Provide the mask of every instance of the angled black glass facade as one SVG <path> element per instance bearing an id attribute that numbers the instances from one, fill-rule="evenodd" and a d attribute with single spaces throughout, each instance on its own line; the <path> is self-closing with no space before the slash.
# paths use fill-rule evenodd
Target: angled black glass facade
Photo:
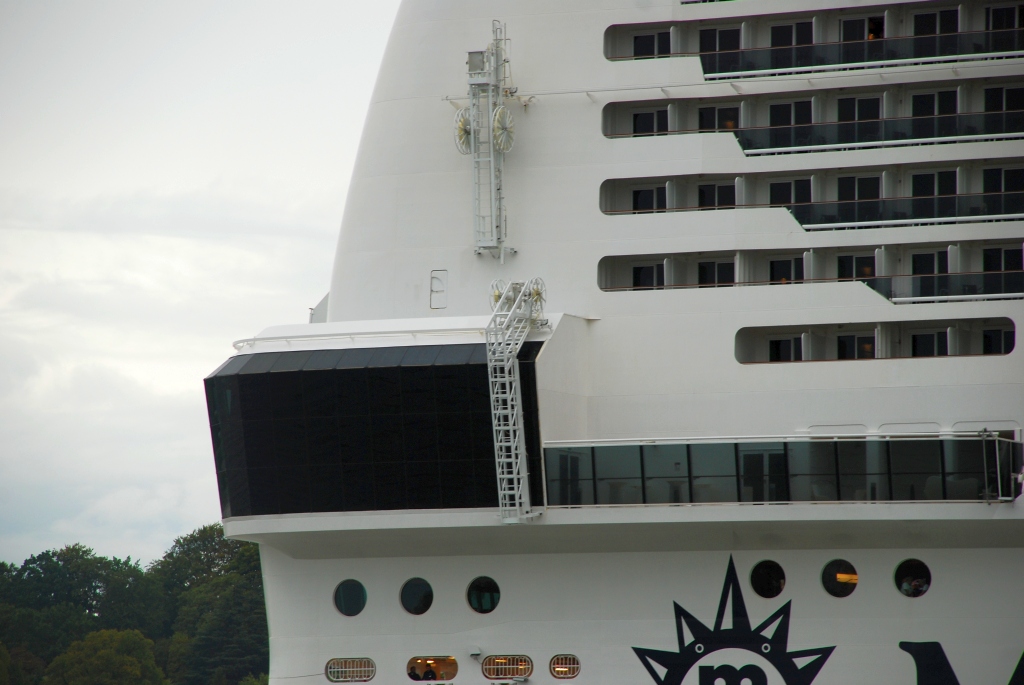
<path id="1" fill-rule="evenodd" d="M 269 353 L 235 356 L 205 380 L 205 384 L 223 517 L 319 512 L 498 507 L 485 346 L 476 344 Z M 534 362 L 542 344 L 527 342 L 519 356 L 531 491 L 539 502 L 543 490 Z"/>

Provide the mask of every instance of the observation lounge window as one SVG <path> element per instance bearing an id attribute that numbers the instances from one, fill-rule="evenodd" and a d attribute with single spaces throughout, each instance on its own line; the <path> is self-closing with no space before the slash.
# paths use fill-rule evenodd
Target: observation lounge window
<path id="1" fill-rule="evenodd" d="M 731 286 L 735 284 L 735 262 L 732 260 L 719 262 L 707 261 L 698 263 L 698 285 L 705 286 Z"/>
<path id="2" fill-rule="evenodd" d="M 768 443 L 766 444 L 739 444 L 737 448 L 741 485 L 741 501 L 753 502 L 789 501 L 787 462 L 784 443 Z"/>
<path id="3" fill-rule="evenodd" d="M 738 489 L 735 444 L 696 444 L 690 446 L 690 461 L 692 488 L 692 501 L 700 503 L 727 502 L 738 502 Z"/>
<path id="4" fill-rule="evenodd" d="M 596 479 L 596 504 L 638 504 L 643 502 L 642 470 L 639 447 L 635 446 L 620 447 L 616 446 L 595 447 L 593 452 L 594 468 Z"/>
<path id="5" fill-rule="evenodd" d="M 633 134 L 638 136 L 643 135 L 651 135 L 668 132 L 669 128 L 668 109 L 656 109 L 658 110 L 643 112 L 633 112 Z"/>
<path id="6" fill-rule="evenodd" d="M 652 265 L 634 266 L 632 269 L 632 287 L 635 289 L 651 289 L 664 287 L 665 283 L 665 274 L 664 263 L 662 262 Z"/>
<path id="7" fill-rule="evenodd" d="M 837 359 L 841 360 L 862 359 L 875 359 L 875 338 L 874 334 L 842 334 L 837 336 Z"/>
<path id="8" fill-rule="evenodd" d="M 634 35 L 633 40 L 633 56 L 636 58 L 650 58 L 667 56 L 671 54 L 671 34 L 668 30 L 659 32 Z"/>
<path id="9" fill-rule="evenodd" d="M 643 463 L 645 502 L 650 503 L 686 503 L 691 501 L 690 489 L 688 449 L 686 445 L 652 445 L 643 447 Z"/>
<path id="10" fill-rule="evenodd" d="M 698 109 L 698 129 L 701 131 L 732 131 L 739 128 L 739 106 L 726 106 L 724 107 L 702 107 Z"/>
<path id="11" fill-rule="evenodd" d="M 645 212 L 664 211 L 667 207 L 667 195 L 665 186 L 661 185 L 653 188 L 634 189 L 632 193 L 632 207 L 634 212 Z"/>
<path id="12" fill-rule="evenodd" d="M 720 185 L 710 184 L 703 184 L 698 186 L 698 208 L 724 208 L 735 207 L 736 203 L 736 189 L 734 184 L 724 184 Z"/>
<path id="13" fill-rule="evenodd" d="M 797 179 L 797 180 L 781 182 L 771 182 L 769 188 L 770 204 L 774 206 L 787 206 L 793 204 L 806 204 L 812 202 L 811 187 L 811 179 Z"/>

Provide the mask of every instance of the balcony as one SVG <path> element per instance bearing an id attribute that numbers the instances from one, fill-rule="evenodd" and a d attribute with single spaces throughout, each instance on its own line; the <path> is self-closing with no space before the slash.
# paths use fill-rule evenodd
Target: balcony
<path id="1" fill-rule="evenodd" d="M 925 36 L 886 38 L 793 46 L 699 53 L 704 75 L 709 78 L 739 78 L 781 74 L 897 66 L 902 63 L 907 64 L 985 59 L 997 56 L 1016 57 L 1024 50 L 1024 29 L 1008 29 Z"/>
<path id="2" fill-rule="evenodd" d="M 1024 137 L 1024 110 L 1011 112 L 971 113 L 937 116 L 880 119 L 864 121 L 737 129 L 735 133 L 742 149 L 749 155 L 772 154 L 840 149 L 873 148 L 948 142 L 959 142 Z"/>
<path id="3" fill-rule="evenodd" d="M 897 304 L 1005 299 L 1024 299 L 1024 271 L 1006 271 L 1002 272 L 989 272 L 879 277 L 862 280 L 870 287 Z"/>
<path id="4" fill-rule="evenodd" d="M 750 442 L 545 447 L 548 506 L 639 505 L 678 505 L 723 503 L 939 501 L 1010 501 L 1020 494 L 1020 486 L 1012 476 L 1021 463 L 1021 444 L 1000 438 L 976 436 L 951 438 L 798 440 Z"/>
<path id="5" fill-rule="evenodd" d="M 1024 219 L 1024 192 L 970 194 L 819 202 L 789 205 L 789 210 L 805 230 L 828 230 L 974 222 L 1015 220 Z"/>

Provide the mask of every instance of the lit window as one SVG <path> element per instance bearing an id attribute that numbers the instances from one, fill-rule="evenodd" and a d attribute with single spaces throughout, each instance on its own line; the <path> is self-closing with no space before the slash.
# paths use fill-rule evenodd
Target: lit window
<path id="1" fill-rule="evenodd" d="M 482 672 L 485 677 L 493 680 L 520 677 L 527 678 L 533 673 L 533 663 L 529 656 L 521 655 L 493 655 L 485 658 L 482 663 Z"/>
<path id="2" fill-rule="evenodd" d="M 837 559 L 830 562 L 823 568 L 821 579 L 823 587 L 827 593 L 834 597 L 841 598 L 847 597 L 853 593 L 857 586 L 859 578 L 855 568 L 849 561 Z"/>
<path id="3" fill-rule="evenodd" d="M 458 674 L 458 665 L 456 659 L 451 656 L 416 656 L 409 660 L 407 667 L 407 675 L 410 680 L 417 681 L 451 681 Z"/>
<path id="4" fill-rule="evenodd" d="M 572 679 L 577 677 L 580 672 L 581 668 L 580 660 L 577 656 L 568 654 L 562 654 L 552 657 L 550 663 L 550 672 L 553 677 L 557 679 Z"/>
<path id="5" fill-rule="evenodd" d="M 328 680 L 335 683 L 348 682 L 368 682 L 374 678 L 376 671 L 375 663 L 370 658 L 359 658 L 349 659 L 335 658 L 326 663 L 325 674 Z"/>

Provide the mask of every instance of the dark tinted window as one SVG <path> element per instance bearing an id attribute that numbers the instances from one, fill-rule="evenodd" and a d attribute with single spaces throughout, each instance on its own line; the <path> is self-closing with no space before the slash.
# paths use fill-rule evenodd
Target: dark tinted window
<path id="1" fill-rule="evenodd" d="M 922 561 L 915 559 L 909 559 L 901 563 L 897 568 L 894 575 L 895 585 L 902 594 L 908 597 L 919 597 L 923 595 L 929 590 L 931 583 L 931 574 L 927 565 Z"/>
<path id="2" fill-rule="evenodd" d="M 365 607 L 367 599 L 367 594 L 363 585 L 358 581 L 350 579 L 344 581 L 336 588 L 334 596 L 335 607 L 344 615 L 352 617 L 361 613 Z"/>
<path id="3" fill-rule="evenodd" d="M 403 585 L 400 595 L 402 605 L 405 610 L 412 614 L 417 615 L 423 614 L 430 609 L 433 601 L 433 592 L 429 583 L 421 578 L 414 578 L 409 580 Z"/>
<path id="4" fill-rule="evenodd" d="M 828 594 L 838 598 L 849 597 L 855 590 L 859 580 L 855 567 L 849 561 L 837 559 L 830 562 L 824 567 L 821 577 L 822 586 Z"/>
<path id="5" fill-rule="evenodd" d="M 492 612 L 498 605 L 500 598 L 500 590 L 498 584 L 491 578 L 482 576 L 473 580 L 467 590 L 467 600 L 472 609 L 478 613 L 485 614 Z"/>
<path id="6" fill-rule="evenodd" d="M 766 560 L 758 563 L 751 572 L 750 579 L 751 586 L 759 596 L 770 599 L 779 596 L 785 588 L 786 580 L 784 570 L 777 562 Z"/>

